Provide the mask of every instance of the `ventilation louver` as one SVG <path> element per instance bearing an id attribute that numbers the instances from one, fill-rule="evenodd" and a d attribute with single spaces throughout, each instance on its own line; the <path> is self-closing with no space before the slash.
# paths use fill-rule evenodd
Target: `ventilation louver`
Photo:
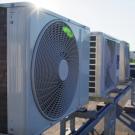
<path id="1" fill-rule="evenodd" d="M 90 57 L 89 61 L 90 59 L 89 64 L 90 62 L 89 67 L 89 92 L 93 92 L 91 93 L 95 92 L 95 82 L 96 84 L 95 79 L 95 74 L 96 70 L 95 72 L 96 68 L 96 36 L 91 36 L 90 39 L 90 55 L 89 59 Z"/>

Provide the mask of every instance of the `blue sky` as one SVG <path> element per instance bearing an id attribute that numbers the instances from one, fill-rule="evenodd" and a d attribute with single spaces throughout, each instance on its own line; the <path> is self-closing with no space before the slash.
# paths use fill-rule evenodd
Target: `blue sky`
<path id="1" fill-rule="evenodd" d="M 85 25 L 89 27 L 90 27 L 91 31 L 101 31 L 110 35 L 114 36 L 114 37 L 119 39 L 124 40 L 130 43 L 130 50 L 135 50 L 135 0 L 33 0 L 36 3 L 38 3 L 38 5 L 42 5 L 45 8 L 67 17 Z M 11 2 L 12 0 L 0 0 L 0 2 Z M 17 1 L 18 0 L 13 0 L 15 1 Z M 32 1 L 32 0 L 28 0 L 31 1 Z"/>

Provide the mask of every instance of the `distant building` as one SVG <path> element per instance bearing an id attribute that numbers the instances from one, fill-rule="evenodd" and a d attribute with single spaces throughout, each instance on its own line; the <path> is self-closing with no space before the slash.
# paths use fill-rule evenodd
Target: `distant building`
<path id="1" fill-rule="evenodd" d="M 130 63 L 135 63 L 135 51 L 131 51 L 130 54 Z"/>

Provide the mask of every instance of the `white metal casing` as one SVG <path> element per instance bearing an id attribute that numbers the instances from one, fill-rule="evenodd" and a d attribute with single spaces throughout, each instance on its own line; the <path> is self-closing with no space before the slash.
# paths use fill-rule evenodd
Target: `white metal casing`
<path id="1" fill-rule="evenodd" d="M 120 64 L 119 68 L 120 66 L 119 73 L 119 80 L 120 82 L 124 82 L 128 80 L 129 80 L 130 73 L 129 58 L 129 44 L 127 42 L 123 41 L 121 41 L 120 44 L 120 57 L 119 66 Z"/>
<path id="2" fill-rule="evenodd" d="M 0 7 L 7 7 L 7 34 L 8 32 L 7 39 L 7 73 L 8 97 L 7 95 L 8 101 L 8 133 L 16 135 L 36 135 L 41 133 L 46 129 L 50 127 L 62 119 L 78 109 L 86 103 L 88 102 L 88 78 L 89 64 L 88 60 L 89 56 L 89 35 L 90 33 L 88 28 L 72 21 L 49 11 L 43 10 L 36 11 L 33 5 L 29 4 L 17 3 L 12 4 L 2 5 Z M 71 28 L 76 38 L 79 54 L 79 76 L 77 85 L 77 89 L 72 103 L 67 111 L 59 120 L 55 121 L 51 121 L 43 117 L 39 111 L 34 101 L 32 91 L 30 78 L 31 62 L 34 46 L 39 34 L 45 25 L 51 21 L 58 19 L 68 24 Z"/>
<path id="3" fill-rule="evenodd" d="M 90 71 L 89 76 L 90 74 L 89 81 L 89 88 L 90 96 L 99 97 L 106 97 L 108 92 L 113 89 L 116 88 L 117 80 L 118 82 L 117 67 L 117 59 L 118 47 L 119 41 L 110 36 L 107 35 L 101 32 L 91 32 L 90 41 L 90 65 L 89 67 Z M 107 87 L 106 89 L 106 82 L 105 80 L 107 64 L 108 59 L 107 41 L 105 40 L 109 40 L 115 42 L 114 46 L 113 44 L 114 51 L 114 55 L 113 63 L 111 63 L 111 69 L 110 73 L 113 80 L 113 85 L 109 85 L 108 89 Z M 95 54 L 94 58 L 92 58 L 92 54 Z M 93 48 L 95 48 L 95 52 L 92 51 Z M 96 63 L 92 63 L 92 60 L 96 61 L 94 62 Z M 92 77 L 93 75 L 93 80 L 92 80 L 91 76 Z M 92 68 L 93 64 L 95 66 Z"/>

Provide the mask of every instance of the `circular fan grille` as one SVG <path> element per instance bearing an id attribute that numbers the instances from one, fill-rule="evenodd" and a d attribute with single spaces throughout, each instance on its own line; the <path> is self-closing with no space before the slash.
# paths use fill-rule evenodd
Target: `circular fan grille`
<path id="1" fill-rule="evenodd" d="M 52 120 L 55 120 L 59 118 L 63 115 L 64 115 L 67 110 L 71 104 L 74 96 L 75 94 L 77 83 L 78 78 L 79 62 L 78 50 L 76 40 L 73 33 L 71 29 L 68 25 L 63 22 L 59 21 L 56 21 L 51 23 L 44 27 L 37 40 L 34 51 L 33 55 L 32 64 L 32 83 L 34 98 L 37 105 L 39 109 L 43 116 Z"/>
<path id="2" fill-rule="evenodd" d="M 107 40 L 106 51 L 106 59 L 107 57 L 106 61 L 105 70 L 106 68 L 105 73 L 105 85 L 106 89 L 107 89 L 115 85 L 115 81 L 114 83 L 115 77 L 115 42 L 111 41 L 112 40 Z"/>

